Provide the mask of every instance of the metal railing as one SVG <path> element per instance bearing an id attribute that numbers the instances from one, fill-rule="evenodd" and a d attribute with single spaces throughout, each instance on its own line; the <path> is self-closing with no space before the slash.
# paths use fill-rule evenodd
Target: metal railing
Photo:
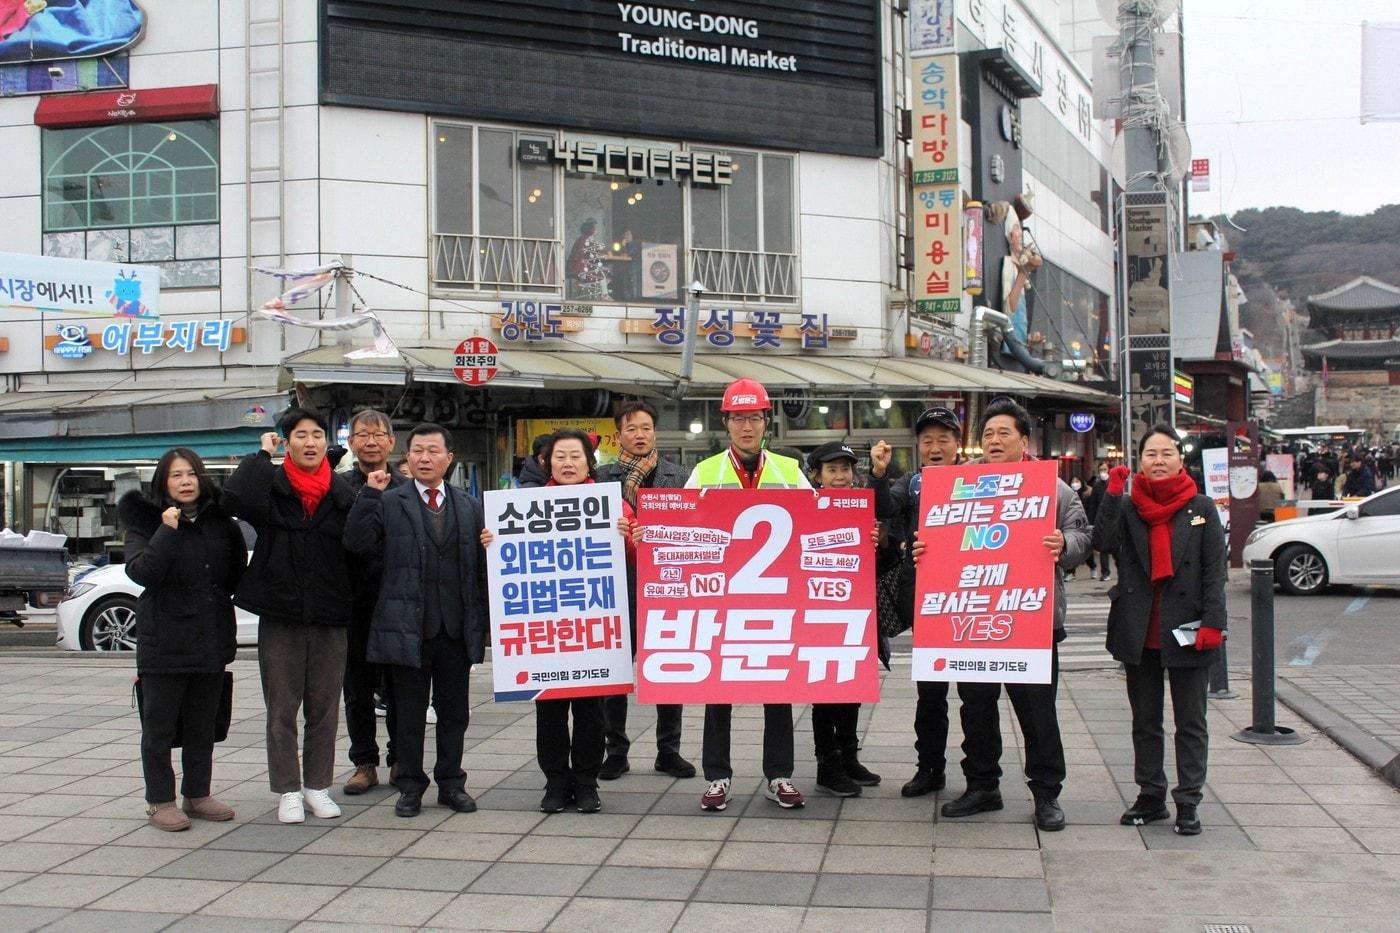
<path id="1" fill-rule="evenodd" d="M 562 288 L 562 244 L 559 240 L 495 236 L 433 234 L 432 239 L 432 279 L 435 287 L 488 291 L 557 292 Z"/>
<path id="2" fill-rule="evenodd" d="M 698 248 L 691 250 L 692 279 L 705 283 L 707 297 L 721 300 L 769 302 L 796 302 L 798 295 L 797 258 L 796 254 L 756 252 Z"/>

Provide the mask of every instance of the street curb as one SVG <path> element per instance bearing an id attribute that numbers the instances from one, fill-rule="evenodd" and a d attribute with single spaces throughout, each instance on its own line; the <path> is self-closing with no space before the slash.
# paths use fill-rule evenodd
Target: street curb
<path id="1" fill-rule="evenodd" d="M 1284 705 L 1307 721 L 1372 769 L 1392 786 L 1400 788 L 1400 752 L 1386 743 L 1369 734 L 1338 712 L 1309 693 L 1280 677 L 1276 683 L 1276 698 Z"/>

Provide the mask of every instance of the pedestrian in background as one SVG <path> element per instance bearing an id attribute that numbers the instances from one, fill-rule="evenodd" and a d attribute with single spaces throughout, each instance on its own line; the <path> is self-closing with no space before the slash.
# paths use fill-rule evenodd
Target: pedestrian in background
<path id="1" fill-rule="evenodd" d="M 597 813 L 602 807 L 597 784 L 605 748 L 603 698 L 595 695 L 535 701 L 537 761 L 546 779 L 545 792 L 540 805 L 542 813 L 560 813 L 573 802 L 579 813 Z M 548 487 L 590 484 L 595 482 L 596 464 L 593 442 L 587 432 L 574 428 L 561 428 L 550 435 L 542 455 L 549 470 Z M 636 557 L 632 538 L 633 512 L 624 499 L 618 530 L 623 537 L 629 571 Z M 487 529 L 481 536 L 482 544 L 489 549 L 495 538 Z"/>
<path id="2" fill-rule="evenodd" d="M 237 523 L 219 506 L 219 496 L 199 455 L 181 446 L 165 452 L 156 465 L 150 499 L 135 490 L 124 495 L 118 505 L 119 518 L 126 529 L 126 575 L 144 588 L 137 604 L 137 671 L 142 698 L 142 760 L 149 824 L 166 832 L 189 828 L 191 817 L 214 821 L 232 821 L 236 812 L 210 795 L 216 725 L 226 677 L 224 667 L 236 657 L 236 624 L 232 599 L 246 566 L 246 544 Z M 176 806 L 171 751 L 178 732 L 181 743 L 183 812 Z"/>
<path id="3" fill-rule="evenodd" d="M 618 429 L 620 454 L 617 462 L 598 466 L 597 482 L 620 482 L 624 499 L 635 512 L 638 490 L 645 488 L 682 488 L 687 475 L 679 465 L 660 455 L 656 448 L 656 410 L 645 401 L 630 401 L 622 404 L 615 413 L 614 422 Z M 614 694 L 603 698 L 606 756 L 599 773 L 600 780 L 613 780 L 630 770 L 628 755 L 631 743 L 627 733 L 628 694 Z M 680 754 L 683 706 L 677 704 L 658 704 L 656 708 L 657 723 L 655 771 L 679 778 L 690 778 L 696 775 L 695 766 Z M 633 654 L 637 649 L 636 597 L 629 600 Z M 629 563 L 629 593 L 635 593 L 635 567 Z"/>
<path id="4" fill-rule="evenodd" d="M 380 761 L 375 695 L 382 685 L 385 689 L 386 743 L 385 765 L 389 768 L 391 781 L 395 762 L 395 739 L 396 717 L 391 688 L 385 678 L 385 666 L 369 662 L 366 657 L 371 620 L 378 600 L 383 566 L 381 554 L 377 550 L 367 554 L 351 554 L 347 557 L 352 589 L 352 616 L 347 638 L 347 660 L 343 686 L 345 718 L 349 742 L 348 754 L 355 771 L 342 789 L 347 796 L 363 794 L 380 783 L 377 770 Z M 378 410 L 365 410 L 355 414 L 350 423 L 349 449 L 355 456 L 355 465 L 345 476 L 357 496 L 371 473 L 386 471 L 391 489 L 408 481 L 397 471 L 388 471 L 388 460 L 396 443 L 393 428 L 388 416 Z"/>
<path id="5" fill-rule="evenodd" d="M 1090 492 L 1084 503 L 1086 518 L 1090 525 L 1094 524 L 1100 506 L 1106 493 L 1110 470 L 1107 462 L 1101 462 Z M 1112 573 L 1112 556 L 1109 551 L 1092 551 L 1089 562 L 1090 570 L 1094 571 L 1094 557 L 1097 557 L 1098 576 L 1101 581 L 1109 581 Z"/>
<path id="6" fill-rule="evenodd" d="M 486 566 L 481 541 L 484 523 L 481 505 L 458 488 L 444 483 L 454 461 L 448 432 L 438 424 L 423 423 L 409 434 L 407 458 L 414 481 L 391 487 L 391 474 L 382 469 L 369 474 L 346 523 L 344 543 L 352 553 L 379 558 L 383 572 L 367 642 L 367 661 L 388 666 L 396 724 L 395 746 L 398 763 L 396 816 L 417 817 L 429 781 L 423 765 L 429 699 L 436 703 L 434 783 L 438 786 L 438 802 L 456 812 L 472 813 L 478 806 L 466 789 L 466 774 L 462 766 L 465 733 L 470 720 L 469 681 L 471 667 L 482 662 L 490 623 L 486 603 Z"/>
<path id="7" fill-rule="evenodd" d="M 244 458 L 225 484 L 224 503 L 229 512 L 251 524 L 257 533 L 252 559 L 236 593 L 235 604 L 260 617 L 258 658 L 266 709 L 266 742 L 270 787 L 279 797 L 278 818 L 283 823 L 303 823 L 307 806 L 320 818 L 338 817 L 341 811 L 328 792 L 334 777 L 335 746 L 347 653 L 347 627 L 351 620 L 352 593 L 342 536 L 354 493 L 346 479 L 332 471 L 326 457 L 328 425 L 320 414 L 295 407 L 280 420 L 280 433 L 263 433 L 260 450 Z M 298 761 L 297 720 L 299 709 L 305 722 Z M 286 447 L 283 463 L 276 467 L 272 459 L 280 446 Z"/>
<path id="8" fill-rule="evenodd" d="M 1127 466 L 1114 468 L 1094 533 L 1095 545 L 1119 555 L 1119 583 L 1112 593 L 1106 646 L 1114 658 L 1124 664 L 1132 721 L 1135 780 L 1140 789 L 1136 802 L 1119 818 L 1123 825 L 1139 825 L 1168 818 L 1164 764 L 1164 674 L 1170 686 L 1176 731 L 1174 741 L 1178 785 L 1171 791 L 1177 807 L 1176 832 L 1184 836 L 1201 833 L 1198 811 L 1206 775 L 1209 732 L 1206 715 L 1207 682 L 1226 628 L 1226 556 L 1224 531 L 1211 498 L 1201 495 L 1183 469 L 1183 450 L 1173 427 L 1158 423 L 1141 439 L 1139 446 L 1140 472 L 1133 476 L 1129 497 L 1122 496 L 1130 474 Z M 1196 628 L 1183 645 L 1175 633 Z"/>

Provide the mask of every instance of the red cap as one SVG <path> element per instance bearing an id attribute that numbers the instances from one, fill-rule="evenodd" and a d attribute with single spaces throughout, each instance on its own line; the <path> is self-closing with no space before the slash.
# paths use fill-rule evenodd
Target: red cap
<path id="1" fill-rule="evenodd" d="M 721 412 L 766 411 L 772 408 L 767 391 L 761 383 L 753 379 L 741 378 L 730 384 L 725 390 L 721 408 Z"/>

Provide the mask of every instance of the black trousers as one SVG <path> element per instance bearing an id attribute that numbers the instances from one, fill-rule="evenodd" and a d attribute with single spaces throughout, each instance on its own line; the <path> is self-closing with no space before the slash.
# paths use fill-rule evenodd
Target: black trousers
<path id="1" fill-rule="evenodd" d="M 948 699 L 949 683 L 945 681 L 920 681 L 916 683 L 917 697 L 914 725 L 916 739 L 917 767 L 921 770 L 928 770 L 940 775 L 946 773 L 946 749 L 949 730 Z"/>
<path id="2" fill-rule="evenodd" d="M 369 663 L 366 659 L 369 618 L 353 620 L 348 633 L 348 647 L 343 689 L 346 727 L 350 742 L 349 757 L 352 765 L 379 765 L 380 751 L 377 741 L 377 718 L 375 706 L 375 696 L 383 682 L 385 693 L 387 742 L 385 764 L 392 767 L 396 761 L 394 736 L 396 727 L 395 705 L 386 678 L 385 666 Z"/>
<path id="3" fill-rule="evenodd" d="M 835 704 L 812 704 L 811 715 L 815 755 L 818 759 L 839 754 L 853 755 L 857 752 L 859 744 L 857 730 L 860 704 L 852 703 Z"/>
<path id="4" fill-rule="evenodd" d="M 1128 696 L 1132 712 L 1132 732 L 1135 780 L 1144 795 L 1165 800 L 1167 788 L 1164 766 L 1164 674 L 1170 685 L 1175 726 L 1174 742 L 1178 785 L 1171 791 L 1176 804 L 1198 805 L 1202 798 L 1202 787 L 1206 778 L 1209 736 L 1206 715 L 1206 698 L 1209 667 L 1162 667 L 1160 650 L 1144 649 L 1140 664 L 1125 664 Z"/>
<path id="5" fill-rule="evenodd" d="M 426 733 L 426 715 L 430 697 L 434 697 L 437 720 L 435 728 L 436 756 L 432 779 L 441 789 L 465 787 L 466 777 L 462 764 L 465 732 L 469 722 L 469 677 L 471 666 L 464 641 L 440 634 L 422 643 L 422 667 L 392 666 L 391 677 L 394 704 L 397 708 L 395 747 L 400 774 L 395 784 L 400 791 L 425 791 L 429 783 L 424 767 L 424 749 Z"/>
<path id="6" fill-rule="evenodd" d="M 536 701 L 536 740 L 538 764 L 545 776 L 547 789 L 566 789 L 573 786 L 596 787 L 604 750 L 604 718 L 602 697 L 590 696 Z M 569 717 L 571 710 L 573 715 L 572 733 L 570 729 Z"/>
<path id="7" fill-rule="evenodd" d="M 601 698 L 604 720 L 606 755 L 626 757 L 630 749 L 631 742 L 627 734 L 628 694 L 616 694 Z M 665 754 L 679 754 L 682 728 L 682 706 L 678 704 L 656 705 L 657 727 L 656 741 L 658 756 Z"/>
<path id="8" fill-rule="evenodd" d="M 175 801 L 175 779 L 171 761 L 172 742 L 179 726 L 182 736 L 182 795 L 190 799 L 209 796 L 211 779 L 215 728 L 224 680 L 224 672 L 171 674 L 145 673 L 140 675 L 143 707 L 141 749 L 147 803 L 154 804 Z"/>
<path id="9" fill-rule="evenodd" d="M 1057 798 L 1067 772 L 1055 705 L 1058 682 L 1058 650 L 1056 646 L 1052 652 L 1052 675 L 1050 684 L 1006 684 L 1005 688 L 1019 722 L 1025 743 L 1027 783 L 1035 797 Z M 999 717 L 999 701 L 1003 685 L 998 683 L 959 683 L 960 717 L 964 733 L 962 767 L 969 790 L 992 790 L 998 787 L 1002 772 L 999 762 L 1003 750 Z"/>
<path id="10" fill-rule="evenodd" d="M 792 706 L 788 704 L 765 704 L 762 766 L 766 780 L 791 777 L 794 765 L 794 735 Z M 731 751 L 731 733 L 732 705 L 711 704 L 706 706 L 702 746 L 702 762 L 705 779 L 709 781 L 732 778 Z"/>

